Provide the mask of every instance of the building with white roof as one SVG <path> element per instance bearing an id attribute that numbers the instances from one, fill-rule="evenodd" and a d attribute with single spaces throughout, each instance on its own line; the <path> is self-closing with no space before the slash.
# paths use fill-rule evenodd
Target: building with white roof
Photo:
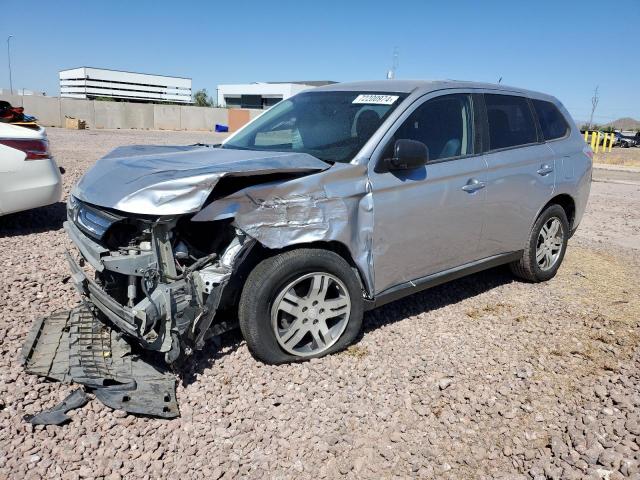
<path id="1" fill-rule="evenodd" d="M 223 107 L 233 107 L 242 108 L 265 109 L 271 107 L 280 101 L 310 88 L 336 83 L 332 81 L 294 81 L 290 82 L 259 82 L 247 84 L 232 84 L 218 85 L 217 92 L 217 105 Z"/>
<path id="2" fill-rule="evenodd" d="M 60 71 L 59 73 L 61 97 L 86 99 L 107 98 L 123 101 L 157 103 L 161 102 L 192 103 L 192 80 L 188 78 L 160 75 L 156 75 L 88 67 L 81 67 Z"/>

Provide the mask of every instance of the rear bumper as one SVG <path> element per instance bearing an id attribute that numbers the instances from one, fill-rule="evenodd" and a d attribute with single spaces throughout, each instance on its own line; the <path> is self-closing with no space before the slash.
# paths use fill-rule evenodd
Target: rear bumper
<path id="1" fill-rule="evenodd" d="M 3 174 L 0 184 L 0 214 L 6 214 L 49 205 L 60 201 L 62 194 L 62 180 L 59 168 L 53 158 L 48 159 L 24 161 L 21 169 L 17 171 Z"/>

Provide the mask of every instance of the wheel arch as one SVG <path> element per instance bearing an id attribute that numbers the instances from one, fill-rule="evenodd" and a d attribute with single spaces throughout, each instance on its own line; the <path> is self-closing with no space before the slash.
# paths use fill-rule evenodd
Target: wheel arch
<path id="1" fill-rule="evenodd" d="M 270 255 L 268 256 L 273 256 L 289 250 L 300 249 L 322 249 L 334 252 L 345 260 L 351 267 L 354 271 L 361 285 L 363 291 L 370 295 L 373 292 L 369 292 L 365 283 L 363 273 L 357 265 L 348 247 L 344 243 L 334 240 L 327 240 L 325 241 L 319 241 L 304 243 L 293 244 L 283 248 L 275 250 L 269 249 Z"/>
<path id="2" fill-rule="evenodd" d="M 544 205 L 538 212 L 535 218 L 534 223 L 538 218 L 544 210 L 545 210 L 551 205 L 556 204 L 562 207 L 566 214 L 570 229 L 570 232 L 573 232 L 573 226 L 575 218 L 576 212 L 576 206 L 575 201 L 572 196 L 566 193 L 562 193 L 555 196 Z"/>
<path id="3" fill-rule="evenodd" d="M 237 306 L 237 301 L 246 280 L 250 272 L 261 262 L 266 259 L 288 251 L 300 249 L 321 249 L 331 251 L 337 254 L 347 262 L 355 273 L 357 278 L 366 297 L 372 298 L 372 294 L 367 287 L 363 273 L 357 265 L 350 251 L 346 245 L 338 241 L 314 241 L 316 242 L 296 243 L 282 248 L 274 249 L 268 248 L 257 242 L 255 246 L 239 266 L 232 281 L 232 287 L 228 293 L 227 302 Z"/>

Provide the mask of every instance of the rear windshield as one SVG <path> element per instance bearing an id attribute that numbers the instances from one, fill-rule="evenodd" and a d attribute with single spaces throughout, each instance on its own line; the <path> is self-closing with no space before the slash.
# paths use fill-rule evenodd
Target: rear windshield
<path id="1" fill-rule="evenodd" d="M 308 153 L 322 160 L 333 162 L 349 162 L 369 139 L 382 123 L 407 95 L 406 93 L 346 92 L 311 92 L 302 93 L 280 102 L 239 133 L 223 144 L 221 148 Z"/>

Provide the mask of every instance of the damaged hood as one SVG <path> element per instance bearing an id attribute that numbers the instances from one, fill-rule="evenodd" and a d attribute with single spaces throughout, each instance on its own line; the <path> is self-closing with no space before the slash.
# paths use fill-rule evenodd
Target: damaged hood
<path id="1" fill-rule="evenodd" d="M 327 169 L 331 165 L 308 154 L 225 149 L 202 145 L 186 146 L 129 146 L 117 148 L 99 160 L 79 181 L 72 193 L 77 198 L 88 203 L 125 212 L 154 215 L 172 215 L 196 212 L 200 209 L 219 180 L 225 176 L 255 176 L 277 173 L 311 173 Z"/>

